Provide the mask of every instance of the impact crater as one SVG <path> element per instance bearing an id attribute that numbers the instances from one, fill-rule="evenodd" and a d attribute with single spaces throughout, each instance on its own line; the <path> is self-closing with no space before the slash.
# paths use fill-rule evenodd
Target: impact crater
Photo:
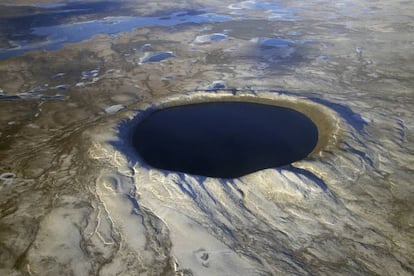
<path id="1" fill-rule="evenodd" d="M 291 101 L 284 97 L 282 101 L 250 97 L 236 97 L 207 98 L 203 100 L 169 102 L 161 104 L 147 112 L 137 123 L 132 131 L 132 144 L 136 152 L 145 163 L 152 167 L 160 169 L 217 178 L 237 178 L 260 170 L 284 166 L 306 158 L 318 152 L 327 141 L 325 133 L 329 127 L 318 112 L 312 112 L 313 104 L 300 100 Z M 322 122 L 322 126 L 317 125 Z"/>

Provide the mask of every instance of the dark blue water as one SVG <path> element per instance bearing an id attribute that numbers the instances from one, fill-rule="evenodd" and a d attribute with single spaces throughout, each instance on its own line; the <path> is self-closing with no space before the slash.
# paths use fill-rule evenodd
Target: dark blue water
<path id="1" fill-rule="evenodd" d="M 174 57 L 174 54 L 171 52 L 146 52 L 144 56 L 140 58 L 140 62 L 141 64 L 151 62 L 159 62 L 166 59 L 173 57 Z"/>
<path id="2" fill-rule="evenodd" d="M 241 102 L 217 102 L 188 105 L 169 108 L 157 111 L 151 114 L 138 125 L 133 135 L 133 146 L 141 157 L 151 166 L 161 169 L 213 177 L 226 178 L 239 177 L 263 169 L 283 166 L 305 158 L 316 146 L 318 139 L 318 133 L 316 125 L 306 116 L 292 109 L 261 104 Z"/>

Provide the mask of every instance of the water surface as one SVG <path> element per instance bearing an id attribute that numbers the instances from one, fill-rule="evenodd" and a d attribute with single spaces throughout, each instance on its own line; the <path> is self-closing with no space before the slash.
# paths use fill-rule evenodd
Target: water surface
<path id="1" fill-rule="evenodd" d="M 138 153 L 149 164 L 157 168 L 213 177 L 234 178 L 263 169 L 279 167 L 305 158 L 314 148 L 318 140 L 318 131 L 316 125 L 304 115 L 292 109 L 262 104 L 234 102 L 218 102 L 174 107 L 157 111 L 151 114 L 137 126 L 133 137 L 133 143 Z"/>

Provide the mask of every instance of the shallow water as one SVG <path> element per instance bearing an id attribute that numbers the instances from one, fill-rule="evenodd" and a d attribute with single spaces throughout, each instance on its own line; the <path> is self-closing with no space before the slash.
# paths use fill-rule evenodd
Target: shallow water
<path id="1" fill-rule="evenodd" d="M 88 1 L 7 1 L 0 5 L 1 24 L 0 101 L 0 275 L 55 275 L 59 274 L 102 275 L 402 275 L 414 275 L 414 212 L 413 208 L 414 136 L 414 65 L 413 4 L 409 1 L 252 1 L 190 1 L 173 3 L 132 1 L 101 2 L 102 9 L 79 11 L 79 6 L 96 5 Z M 138 159 L 128 141 L 131 129 L 150 111 L 158 108 L 215 100 L 224 98 L 272 102 L 292 107 L 307 115 L 318 127 L 320 141 L 313 156 L 285 167 L 265 169 L 234 179 L 213 178 L 154 169 Z M 18 25 L 22 16 L 28 19 L 25 24 Z"/>
<path id="2" fill-rule="evenodd" d="M 0 49 L 0 58 L 7 58 L 35 50 L 55 50 L 61 48 L 67 43 L 72 43 L 85 40 L 99 34 L 116 34 L 123 32 L 130 31 L 137 27 L 156 26 L 174 26 L 184 24 L 218 22 L 230 20 L 230 17 L 222 15 L 201 12 L 194 14 L 189 11 L 184 10 L 161 16 L 109 16 L 101 19 L 67 24 L 52 24 L 55 22 L 41 22 L 38 26 L 30 23 L 27 29 L 21 30 L 24 32 L 31 32 L 25 36 L 19 36 L 20 40 L 9 40 L 10 47 L 4 49 Z M 84 10 L 74 10 L 74 13 L 85 11 Z M 4 24 L 12 24 L 15 22 L 5 22 Z M 5 34 L 12 37 L 16 34 Z M 37 22 L 36 18 L 29 21 Z M 47 18 L 53 16 L 47 13 Z"/>

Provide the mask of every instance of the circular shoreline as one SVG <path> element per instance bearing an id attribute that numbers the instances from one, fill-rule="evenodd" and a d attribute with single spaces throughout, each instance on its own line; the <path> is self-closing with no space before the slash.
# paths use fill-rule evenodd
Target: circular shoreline
<path id="1" fill-rule="evenodd" d="M 237 91 L 220 90 L 212 92 L 207 91 L 178 94 L 164 98 L 160 98 L 151 103 L 141 104 L 135 108 L 136 112 L 129 118 L 132 119 L 121 128 L 126 131 L 128 150 L 127 155 L 135 161 L 142 165 L 150 167 L 151 169 L 170 170 L 163 168 L 158 168 L 150 165 L 135 150 L 133 143 L 134 131 L 139 124 L 149 117 L 155 112 L 162 110 L 176 107 L 200 104 L 206 103 L 229 102 L 252 103 L 290 109 L 300 113 L 308 118 L 316 125 L 318 133 L 318 138 L 316 144 L 311 152 L 304 159 L 293 161 L 292 163 L 308 161 L 315 157 L 321 157 L 325 151 L 330 151 L 336 148 L 339 138 L 339 127 L 340 121 L 337 113 L 325 106 L 305 98 L 283 94 L 285 93 L 267 92 Z M 247 174 L 256 172 L 254 171 Z"/>

